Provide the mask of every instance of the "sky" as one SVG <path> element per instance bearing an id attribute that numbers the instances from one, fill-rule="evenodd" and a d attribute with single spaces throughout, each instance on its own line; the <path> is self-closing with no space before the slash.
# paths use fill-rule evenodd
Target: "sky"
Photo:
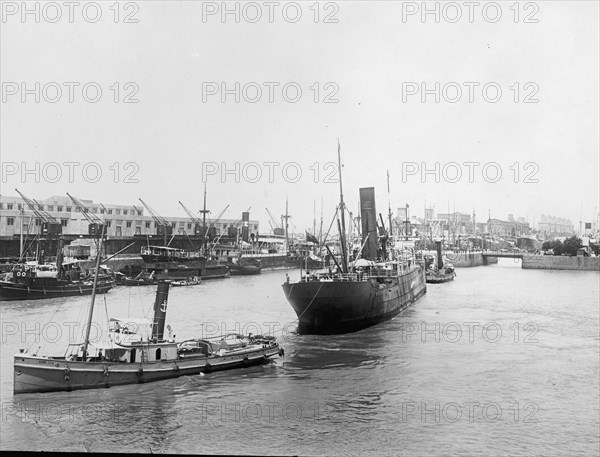
<path id="1" fill-rule="evenodd" d="M 70 193 L 81 198 L 112 204 L 139 204 L 140 197 L 163 216 L 186 216 L 177 201 L 195 210 L 201 209 L 204 181 L 207 186 L 207 206 L 214 216 L 229 204 L 225 217 L 238 218 L 245 209 L 268 230 L 267 207 L 276 218 L 284 213 L 287 198 L 292 227 L 299 232 L 311 227 L 323 208 L 325 226 L 331 220 L 340 192 L 337 176 L 338 140 L 340 144 L 344 198 L 350 210 L 357 212 L 359 187 L 375 187 L 379 213 L 409 204 L 411 215 L 422 216 L 424 206 L 435 206 L 436 214 L 450 211 L 475 212 L 477 221 L 519 215 L 536 225 L 542 214 L 570 218 L 578 229 L 579 220 L 593 221 L 599 209 L 599 3 L 584 1 L 483 2 L 471 11 L 464 2 L 425 2 L 431 13 L 423 16 L 422 2 L 276 2 L 226 3 L 232 13 L 223 16 L 223 2 L 169 1 L 120 2 L 117 9 L 112 2 L 80 2 L 71 12 L 65 2 L 27 2 L 32 13 L 23 15 L 23 2 L 2 2 L 0 41 L 2 195 L 16 195 L 14 188 L 35 199 Z M 390 196 L 385 179 L 389 171 Z"/>

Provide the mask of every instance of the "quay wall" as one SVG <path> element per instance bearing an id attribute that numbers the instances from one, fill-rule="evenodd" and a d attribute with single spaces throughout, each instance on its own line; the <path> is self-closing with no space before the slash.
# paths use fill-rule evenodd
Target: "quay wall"
<path id="1" fill-rule="evenodd" d="M 480 266 L 498 263 L 498 257 L 489 257 L 485 258 L 481 252 L 465 252 L 457 253 L 448 252 L 443 253 L 454 266 L 456 268 L 462 268 Z"/>
<path id="2" fill-rule="evenodd" d="M 522 269 L 542 269 L 565 270 L 596 271 L 600 271 L 600 257 L 577 257 L 561 256 L 539 255 L 525 255 L 522 260 Z"/>

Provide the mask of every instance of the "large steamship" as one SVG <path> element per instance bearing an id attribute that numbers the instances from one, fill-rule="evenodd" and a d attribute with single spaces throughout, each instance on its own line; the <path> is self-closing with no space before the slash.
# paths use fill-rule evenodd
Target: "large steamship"
<path id="1" fill-rule="evenodd" d="M 341 251 L 341 265 L 336 261 L 336 271 L 325 273 L 305 273 L 298 282 L 286 281 L 282 286 L 286 297 L 296 312 L 299 321 L 298 332 L 304 334 L 328 334 L 345 333 L 359 330 L 392 318 L 410 306 L 426 293 L 426 281 L 424 269 L 415 261 L 413 249 L 397 250 L 389 244 L 390 236 L 378 236 L 377 217 L 374 188 L 360 188 L 360 199 L 362 242 L 361 255 L 352 261 L 348 259 L 345 231 L 344 206 L 340 175 L 340 202 L 341 224 L 340 229 Z"/>

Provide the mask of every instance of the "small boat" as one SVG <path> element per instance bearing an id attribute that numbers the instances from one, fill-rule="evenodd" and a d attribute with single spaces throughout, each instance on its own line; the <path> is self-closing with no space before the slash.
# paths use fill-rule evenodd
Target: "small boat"
<path id="1" fill-rule="evenodd" d="M 124 273 L 118 272 L 114 272 L 113 274 L 114 280 L 115 278 L 116 285 L 126 285 L 127 277 Z"/>
<path id="2" fill-rule="evenodd" d="M 170 282 L 171 286 L 175 287 L 184 286 L 188 286 L 197 285 L 201 283 L 201 279 L 199 277 L 195 276 L 194 277 L 184 278 L 186 279 L 172 281 Z"/>
<path id="3" fill-rule="evenodd" d="M 432 284 L 443 283 L 448 282 L 454 280 L 456 274 L 452 266 L 452 269 L 443 268 L 441 271 L 437 270 L 430 270 L 426 272 L 426 282 Z"/>
<path id="4" fill-rule="evenodd" d="M 454 267 L 449 261 L 442 256 L 441 247 L 441 242 L 436 240 L 437 260 L 432 254 L 425 254 L 423 258 L 425 263 L 426 278 L 426 282 L 429 283 L 435 284 L 448 282 L 454 280 L 456 275 Z"/>
<path id="5" fill-rule="evenodd" d="M 149 272 L 142 271 L 134 278 L 126 277 L 124 281 L 124 285 L 129 286 L 139 286 L 154 285 L 158 284 L 158 279 L 155 277 L 154 272 L 147 273 Z"/>
<path id="6" fill-rule="evenodd" d="M 230 271 L 231 275 L 253 275 L 260 274 L 262 269 L 262 263 L 259 259 L 241 257 L 237 262 L 228 264 Z"/>
<path id="7" fill-rule="evenodd" d="M 14 357 L 13 394 L 49 392 L 99 388 L 130 384 L 150 382 L 215 371 L 231 369 L 266 363 L 275 355 L 284 356 L 284 351 L 273 337 L 231 334 L 209 339 L 192 339 L 176 342 L 171 335 L 171 326 L 166 327 L 168 335 L 165 339 L 165 325 L 168 302 L 169 281 L 158 283 L 154 306 L 153 320 L 140 320 L 112 318 L 107 340 L 102 343 L 91 343 L 89 337 L 92 320 L 96 287 L 94 286 L 84 342 L 69 344 L 67 351 L 63 356 L 40 356 L 37 351 L 31 354 L 22 349 Z M 93 281 L 97 287 L 98 273 Z"/>

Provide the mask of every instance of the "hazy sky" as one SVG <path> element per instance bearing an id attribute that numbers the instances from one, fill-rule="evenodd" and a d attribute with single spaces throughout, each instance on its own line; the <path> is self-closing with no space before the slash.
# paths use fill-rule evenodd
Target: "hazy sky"
<path id="1" fill-rule="evenodd" d="M 116 204 L 137 204 L 139 196 L 165 216 L 184 216 L 177 200 L 196 210 L 202 206 L 202 170 L 216 173 L 208 177 L 208 206 L 215 214 L 230 204 L 226 217 L 235 218 L 247 209 L 268 230 L 266 207 L 277 217 L 284 212 L 286 195 L 297 231 L 312 227 L 314 201 L 319 215 L 322 197 L 327 224 L 340 194 L 337 182 L 326 182 L 337 159 L 337 137 L 341 143 L 344 191 L 348 206 L 356 211 L 360 186 L 375 186 L 379 212 L 387 213 L 386 170 L 390 175 L 392 209 L 409 202 L 412 214 L 422 215 L 425 202 L 435 204 L 436 212 L 476 210 L 479 222 L 491 217 L 506 218 L 509 212 L 537 223 L 541 213 L 573 219 L 577 229 L 581 211 L 588 221 L 599 211 L 599 3 L 594 1 L 521 2 L 517 11 L 512 2 L 482 2 L 470 12 L 466 4 L 427 2 L 429 9 L 440 8 L 439 23 L 433 13 L 422 17 L 421 2 L 321 2 L 318 9 L 310 3 L 227 3 L 231 10 L 239 9 L 239 23 L 234 14 L 221 17 L 222 2 L 158 1 L 121 2 L 117 19 L 112 2 L 81 2 L 71 13 L 65 3 L 39 4 L 39 24 L 34 13 L 22 17 L 22 2 L 2 2 L 1 51 L 2 106 L 1 111 L 2 194 L 14 195 L 15 187 L 34 199 L 68 192 L 81 198 Z M 67 162 L 77 162 L 71 184 Z M 222 101 L 222 83 L 229 92 Z M 23 165 L 34 172 L 23 176 Z M 95 104 L 97 86 L 103 91 Z M 435 172 L 421 176 L 424 167 Z M 74 94 L 69 101 L 69 82 Z M 92 23 L 99 10 L 103 16 Z"/>

